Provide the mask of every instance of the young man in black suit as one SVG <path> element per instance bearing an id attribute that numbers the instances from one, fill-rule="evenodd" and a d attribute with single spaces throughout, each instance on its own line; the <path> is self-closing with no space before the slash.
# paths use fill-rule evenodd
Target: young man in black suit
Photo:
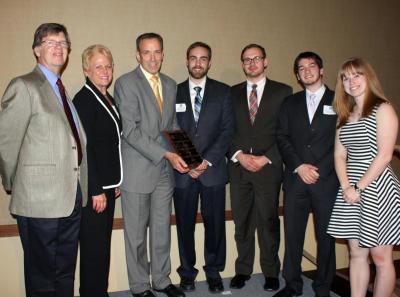
<path id="1" fill-rule="evenodd" d="M 236 123 L 236 131 L 229 155 L 230 160 L 229 165 L 231 202 L 235 229 L 235 237 L 238 254 L 235 264 L 235 274 L 230 284 L 231 288 L 240 289 L 245 285 L 245 281 L 249 279 L 253 269 L 255 250 L 255 230 L 257 229 L 260 251 L 260 258 L 261 268 L 265 278 L 264 289 L 270 291 L 277 290 L 279 286 L 278 276 L 280 269 L 280 264 L 278 253 L 280 238 L 280 225 L 278 213 L 278 203 L 283 171 L 281 157 L 277 148 L 275 133 L 276 129 L 277 115 L 284 98 L 292 94 L 292 88 L 286 85 L 266 78 L 265 70 L 268 64 L 265 50 L 262 46 L 255 44 L 249 44 L 242 51 L 241 55 L 242 65 L 247 81 L 232 87 L 233 106 Z"/>
<path id="2" fill-rule="evenodd" d="M 199 198 L 201 198 L 201 212 L 204 223 L 205 233 L 204 250 L 205 264 L 204 268 L 210 292 L 215 293 L 223 291 L 222 279 L 219 272 L 224 270 L 226 250 L 225 235 L 225 187 L 228 179 L 225 155 L 233 137 L 234 129 L 230 91 L 229 86 L 209 78 L 207 74 L 211 64 L 211 48 L 203 42 L 194 42 L 187 50 L 187 66 L 190 78 L 177 86 L 176 111 L 179 126 L 188 133 L 198 151 L 203 158 L 203 162 L 197 167 L 184 174 L 175 171 L 175 185 L 174 200 L 181 265 L 177 270 L 181 278 L 180 286 L 185 291 L 191 291 L 195 289 L 194 281 L 198 272 L 195 267 L 196 259 L 194 235 Z"/>
<path id="3" fill-rule="evenodd" d="M 306 228 L 310 210 L 313 211 L 317 241 L 317 273 L 312 286 L 317 297 L 329 296 L 331 282 L 335 273 L 335 252 L 334 239 L 326 233 L 329 220 L 338 189 L 338 182 L 334 167 L 334 143 L 337 117 L 332 108 L 334 93 L 324 85 L 322 80 L 323 70 L 323 63 L 318 54 L 311 52 L 303 52 L 298 55 L 294 63 L 294 71 L 299 82 L 305 89 L 289 97 L 285 100 L 280 111 L 277 132 L 278 145 L 285 165 L 285 171 L 283 187 L 284 193 L 285 254 L 284 256 L 283 275 L 286 281 L 286 287 L 277 293 L 274 297 L 283 297 L 298 296 L 302 294 L 303 284 L 301 276 L 301 262 Z"/>

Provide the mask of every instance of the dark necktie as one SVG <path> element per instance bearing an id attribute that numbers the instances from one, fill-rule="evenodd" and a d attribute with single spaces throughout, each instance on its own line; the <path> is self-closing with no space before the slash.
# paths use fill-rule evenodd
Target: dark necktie
<path id="1" fill-rule="evenodd" d="M 56 84 L 57 84 L 61 97 L 64 109 L 66 115 L 74 137 L 77 145 L 78 155 L 78 163 L 80 166 L 82 159 L 82 149 L 80 140 L 79 136 L 73 117 L 70 107 L 66 98 L 65 89 L 60 79 L 58 79 Z"/>
<path id="2" fill-rule="evenodd" d="M 202 88 L 198 86 L 194 87 L 194 89 L 196 92 L 195 100 L 194 105 L 194 117 L 196 125 L 197 125 L 199 118 L 200 112 L 201 110 L 202 98 L 200 94 Z"/>
<path id="3" fill-rule="evenodd" d="M 249 97 L 249 110 L 250 120 L 252 124 L 254 123 L 256 116 L 258 108 L 257 93 L 257 85 L 255 84 L 252 85 L 252 90 Z"/>

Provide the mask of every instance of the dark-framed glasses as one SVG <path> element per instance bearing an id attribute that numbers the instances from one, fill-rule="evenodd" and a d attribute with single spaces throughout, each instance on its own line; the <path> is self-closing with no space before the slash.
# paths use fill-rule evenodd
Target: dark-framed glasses
<path id="1" fill-rule="evenodd" d="M 264 60 L 264 57 L 260 56 L 255 56 L 257 57 L 249 58 L 243 58 L 242 61 L 245 65 L 248 65 L 252 63 L 252 62 L 257 63 L 258 63 Z"/>

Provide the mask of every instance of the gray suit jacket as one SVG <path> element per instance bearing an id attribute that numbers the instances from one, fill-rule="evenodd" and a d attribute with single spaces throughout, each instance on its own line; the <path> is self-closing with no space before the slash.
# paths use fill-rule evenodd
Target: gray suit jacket
<path id="1" fill-rule="evenodd" d="M 0 121 L 0 172 L 4 189 L 12 191 L 9 211 L 13 214 L 29 217 L 42 218 L 57 218 L 69 216 L 74 209 L 78 179 L 82 190 L 83 206 L 87 202 L 87 172 L 86 147 L 86 137 L 81 124 L 79 133 L 83 152 L 83 160 L 79 168 L 75 140 L 63 108 L 58 102 L 53 90 L 41 70 L 36 66 L 32 72 L 12 80 L 6 90 L 1 102 Z"/>
<path id="2" fill-rule="evenodd" d="M 121 113 L 123 130 L 122 143 L 122 152 L 124 179 L 121 188 L 128 192 L 143 193 L 149 193 L 154 190 L 159 180 L 161 172 L 167 168 L 171 184 L 174 184 L 172 168 L 167 160 L 163 156 L 167 150 L 168 146 L 162 134 L 162 130 L 171 130 L 180 128 L 177 123 L 175 109 L 176 87 L 176 82 L 167 76 L 160 73 L 160 78 L 162 86 L 163 108 L 162 117 L 154 94 L 151 87 L 139 66 L 134 70 L 124 75 L 117 79 L 115 85 L 114 97 Z"/>

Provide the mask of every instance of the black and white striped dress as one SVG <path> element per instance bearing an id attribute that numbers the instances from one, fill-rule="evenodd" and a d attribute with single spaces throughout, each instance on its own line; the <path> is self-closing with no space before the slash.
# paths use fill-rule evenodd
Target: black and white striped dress
<path id="1" fill-rule="evenodd" d="M 384 170 L 365 190 L 362 194 L 360 203 L 350 204 L 344 201 L 341 187 L 339 190 L 327 231 L 331 235 L 336 238 L 355 239 L 359 239 L 359 245 L 363 247 L 374 247 L 382 245 L 400 245 L 400 183 L 389 164 Z M 339 137 L 341 142 L 345 147 L 347 151 L 347 174 L 351 185 L 355 184 L 364 174 L 377 154 L 378 150 L 377 145 L 377 129 L 376 114 L 378 107 L 376 105 L 372 112 L 367 118 L 363 118 L 358 121 L 345 124 L 341 129 Z"/>

